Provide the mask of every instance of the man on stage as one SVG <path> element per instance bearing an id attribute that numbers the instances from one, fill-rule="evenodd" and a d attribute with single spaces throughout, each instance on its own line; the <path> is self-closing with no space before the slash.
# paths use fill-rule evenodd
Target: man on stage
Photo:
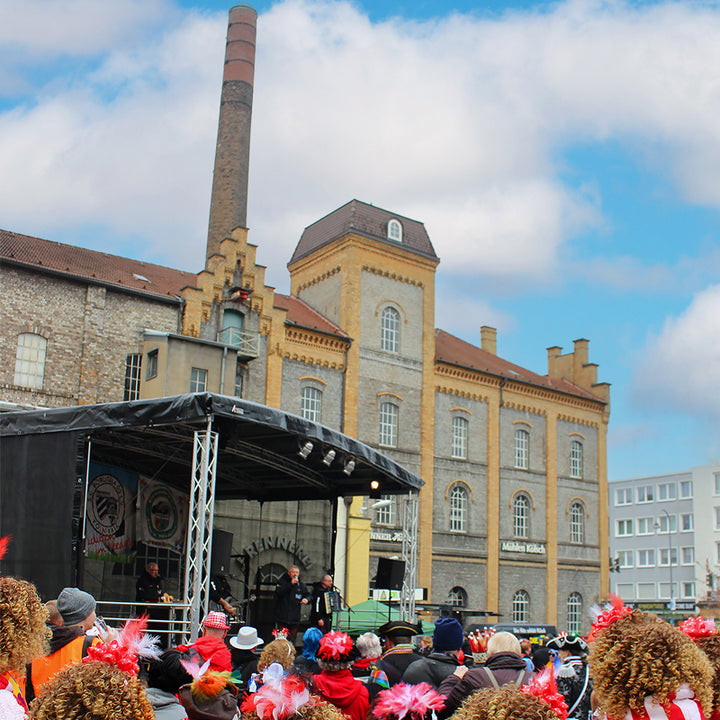
<path id="1" fill-rule="evenodd" d="M 276 602 L 275 611 L 276 624 L 280 630 L 286 630 L 288 640 L 294 642 L 300 620 L 300 607 L 309 603 L 310 593 L 304 583 L 299 580 L 299 567 L 291 566 L 286 574 L 278 582 L 275 591 L 275 598 Z"/>

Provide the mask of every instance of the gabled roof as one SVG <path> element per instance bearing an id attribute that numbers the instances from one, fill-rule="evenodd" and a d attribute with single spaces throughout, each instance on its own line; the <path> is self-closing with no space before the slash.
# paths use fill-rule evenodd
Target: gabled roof
<path id="1" fill-rule="evenodd" d="M 435 362 L 440 362 L 488 373 L 513 380 L 604 403 L 602 399 L 577 385 L 565 379 L 539 375 L 522 367 L 507 361 L 489 352 L 464 341 L 440 329 L 436 329 L 435 338 Z"/>
<path id="2" fill-rule="evenodd" d="M 305 228 L 291 259 L 289 265 L 327 244 L 351 232 L 397 247 L 401 247 L 434 260 L 438 259 L 423 223 L 405 217 L 354 199 L 346 204 Z M 402 242 L 398 243 L 387 238 L 387 224 L 392 219 L 397 219 L 402 225 Z"/>
<path id="3" fill-rule="evenodd" d="M 197 275 L 191 273 L 140 261 L 15 233 L 0 229 L 0 262 L 32 268 L 39 271 L 48 271 L 83 280 L 149 294 L 169 299 L 177 297 L 184 286 L 196 286 Z"/>
<path id="4" fill-rule="evenodd" d="M 274 307 L 287 311 L 286 321 L 290 324 L 343 338 L 349 339 L 348 334 L 335 324 L 322 315 L 301 299 L 293 295 L 285 295 L 274 292 Z"/>

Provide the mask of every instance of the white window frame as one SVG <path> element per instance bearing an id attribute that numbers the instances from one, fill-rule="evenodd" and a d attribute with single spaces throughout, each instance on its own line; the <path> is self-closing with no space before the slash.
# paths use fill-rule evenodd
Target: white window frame
<path id="1" fill-rule="evenodd" d="M 514 593 L 512 603 L 512 622 L 516 623 L 521 622 L 527 622 L 529 618 L 529 613 L 530 597 L 526 590 L 519 590 Z"/>
<path id="2" fill-rule="evenodd" d="M 399 409 L 396 404 L 389 402 L 381 402 L 379 412 L 379 445 L 386 447 L 397 447 L 398 428 L 399 416 Z"/>
<path id="3" fill-rule="evenodd" d="M 618 563 L 620 568 L 630 568 L 634 567 L 634 550 L 621 550 L 617 552 Z"/>
<path id="4" fill-rule="evenodd" d="M 715 507 L 714 510 L 714 530 L 720 530 L 720 507 Z"/>
<path id="5" fill-rule="evenodd" d="M 528 430 L 524 428 L 517 428 L 514 433 L 515 447 L 515 468 L 524 469 L 529 469 L 530 438 L 530 434 Z"/>
<path id="6" fill-rule="evenodd" d="M 714 479 L 714 495 L 720 495 L 720 472 L 715 472 L 713 473 Z"/>
<path id="7" fill-rule="evenodd" d="M 670 534 L 677 533 L 677 516 L 670 514 L 667 515 L 664 514 L 657 516 L 657 530 L 658 534 Z"/>
<path id="8" fill-rule="evenodd" d="M 403 226 L 398 220 L 393 218 L 388 222 L 387 229 L 387 236 L 389 240 L 396 242 L 401 243 L 403 239 Z"/>
<path id="9" fill-rule="evenodd" d="M 159 368 L 159 348 L 153 348 L 147 352 L 147 361 L 146 380 L 149 380 L 158 376 Z"/>
<path id="10" fill-rule="evenodd" d="M 459 416 L 452 416 L 451 433 L 452 438 L 451 447 L 451 457 L 459 459 L 463 459 L 467 458 L 467 446 L 469 422 L 466 418 Z"/>
<path id="11" fill-rule="evenodd" d="M 681 548 L 681 555 L 682 565 L 687 566 L 693 566 L 695 563 L 695 559 L 694 546 L 686 546 Z"/>
<path id="12" fill-rule="evenodd" d="M 680 487 L 679 490 L 679 494 L 681 499 L 688 499 L 693 497 L 693 484 L 691 480 L 684 480 L 679 483 Z"/>
<path id="13" fill-rule="evenodd" d="M 639 549 L 635 552 L 637 553 L 636 568 L 643 568 L 656 567 L 655 556 L 655 551 L 654 547 L 649 549 Z"/>
<path id="14" fill-rule="evenodd" d="M 620 519 L 616 521 L 616 537 L 629 537 L 633 535 L 633 521 L 630 517 L 626 519 Z"/>
<path id="15" fill-rule="evenodd" d="M 384 495 L 379 499 L 383 501 L 388 500 L 389 502 L 385 505 L 376 508 L 376 513 L 375 520 L 377 525 L 387 525 L 392 526 L 396 525 L 396 508 L 395 497 L 388 495 Z"/>
<path id="16" fill-rule="evenodd" d="M 569 596 L 567 602 L 567 625 L 569 633 L 580 634 L 581 630 L 581 625 L 583 614 L 583 599 L 579 592 L 572 592 Z"/>
<path id="17" fill-rule="evenodd" d="M 512 512 L 513 528 L 513 536 L 517 538 L 529 538 L 529 517 L 531 504 L 528 496 L 523 493 L 518 493 L 513 500 Z"/>
<path id="18" fill-rule="evenodd" d="M 468 597 L 467 593 L 463 587 L 455 586 L 449 591 L 446 603 L 453 607 L 467 607 Z"/>
<path id="19" fill-rule="evenodd" d="M 677 486 L 675 482 L 670 483 L 664 483 L 658 484 L 657 493 L 657 498 L 658 502 L 662 502 L 673 501 L 677 499 Z"/>
<path id="20" fill-rule="evenodd" d="M 193 367 L 191 368 L 190 389 L 190 393 L 199 393 L 207 391 L 208 373 L 208 369 Z"/>
<path id="21" fill-rule="evenodd" d="M 14 386 L 38 390 L 42 390 L 44 385 L 44 375 L 47 353 L 47 339 L 41 335 L 34 333 L 20 333 L 17 337 L 15 365 L 13 382 Z"/>
<path id="22" fill-rule="evenodd" d="M 669 567 L 668 557 L 672 558 L 671 559 L 672 566 L 678 566 L 678 549 L 674 546 L 669 548 L 658 548 L 658 567 Z"/>
<path id="23" fill-rule="evenodd" d="M 450 511 L 450 521 L 449 528 L 451 532 L 465 533 L 467 522 L 468 498 L 467 490 L 460 484 L 455 484 L 451 490 L 449 495 Z"/>
<path id="24" fill-rule="evenodd" d="M 571 543 L 580 544 L 584 543 L 585 525 L 585 509 L 581 502 L 574 502 L 569 509 L 569 519 L 570 541 Z"/>
<path id="25" fill-rule="evenodd" d="M 322 422 L 322 404 L 323 394 L 320 389 L 311 385 L 306 385 L 301 388 L 300 407 L 300 416 L 307 420 L 318 423 Z"/>
<path id="26" fill-rule="evenodd" d="M 126 355 L 124 386 L 124 401 L 133 401 L 139 399 L 140 395 L 142 354 L 140 353 Z"/>
<path id="27" fill-rule="evenodd" d="M 657 596 L 657 587 L 655 582 L 637 582 L 637 600 L 654 600 Z"/>
<path id="28" fill-rule="evenodd" d="M 689 532 L 694 530 L 694 517 L 692 513 L 684 513 L 680 515 L 680 532 Z"/>
<path id="29" fill-rule="evenodd" d="M 682 591 L 682 595 L 683 599 L 690 599 L 695 598 L 695 581 L 681 581 Z"/>
<path id="30" fill-rule="evenodd" d="M 624 506 L 631 505 L 633 500 L 633 492 L 632 488 L 624 487 L 626 488 L 616 488 L 615 493 L 615 506 Z"/>
<path id="31" fill-rule="evenodd" d="M 570 442 L 570 477 L 576 479 L 582 479 L 584 471 L 584 449 L 583 445 L 580 441 L 574 440 Z"/>
<path id="32" fill-rule="evenodd" d="M 645 486 L 637 486 L 636 491 L 637 503 L 640 504 L 650 503 L 654 502 L 654 485 L 647 485 Z"/>
<path id="33" fill-rule="evenodd" d="M 670 583 L 671 582 L 661 581 L 658 584 L 658 599 L 672 599 L 678 597 L 677 592 L 678 589 L 676 581 L 672 581 L 672 587 Z"/>
<path id="34" fill-rule="evenodd" d="M 383 308 L 380 319 L 381 329 L 380 348 L 385 351 L 397 354 L 400 349 L 400 314 L 398 310 L 389 305 Z"/>
<path id="35" fill-rule="evenodd" d="M 636 530 L 635 534 L 638 536 L 646 536 L 655 534 L 655 518 L 651 516 L 652 517 L 644 517 L 636 518 Z"/>

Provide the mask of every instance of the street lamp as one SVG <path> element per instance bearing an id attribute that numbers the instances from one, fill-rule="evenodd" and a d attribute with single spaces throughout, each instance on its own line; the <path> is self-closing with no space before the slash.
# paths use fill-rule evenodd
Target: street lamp
<path id="1" fill-rule="evenodd" d="M 670 515 L 667 510 L 663 509 L 662 511 L 666 516 L 668 521 L 667 525 L 668 529 L 668 559 L 669 567 L 670 589 L 670 620 L 671 624 L 674 624 L 674 615 L 675 605 L 673 581 L 672 556 L 671 520 Z"/>

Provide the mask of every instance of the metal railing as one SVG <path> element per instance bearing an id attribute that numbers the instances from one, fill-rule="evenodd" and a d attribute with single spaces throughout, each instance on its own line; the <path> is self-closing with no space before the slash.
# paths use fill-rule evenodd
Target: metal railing
<path id="1" fill-rule="evenodd" d="M 191 624 L 188 611 L 190 606 L 188 603 L 148 603 L 105 601 L 98 601 L 96 611 L 111 628 L 120 629 L 128 619 L 140 617 L 145 614 L 149 615 L 147 630 L 148 634 L 160 636 L 161 647 L 168 647 L 183 643 L 189 642 L 191 635 Z"/>
<path id="2" fill-rule="evenodd" d="M 218 333 L 218 342 L 222 343 L 237 349 L 240 354 L 249 357 L 258 357 L 259 353 L 259 334 L 252 332 L 246 332 L 234 327 L 229 327 L 222 330 Z"/>

